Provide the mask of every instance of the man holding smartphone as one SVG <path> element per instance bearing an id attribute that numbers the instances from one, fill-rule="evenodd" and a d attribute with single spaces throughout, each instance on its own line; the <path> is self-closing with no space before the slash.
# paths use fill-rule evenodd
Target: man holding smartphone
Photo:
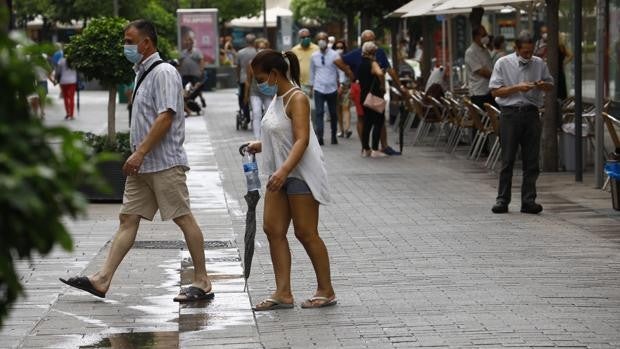
<path id="1" fill-rule="evenodd" d="M 544 92 L 553 89 L 553 80 L 545 63 L 541 58 L 533 56 L 534 42 L 532 35 L 528 31 L 523 31 L 516 40 L 516 53 L 501 57 L 495 64 L 489 85 L 492 94 L 501 110 L 500 125 L 500 143 L 502 150 L 502 166 L 500 175 L 497 200 L 491 211 L 495 213 L 506 213 L 511 199 L 511 192 L 513 169 L 518 147 L 521 146 L 521 151 L 523 174 L 521 202 L 521 212 L 525 213 L 538 214 L 543 210 L 542 206 L 535 202 L 536 196 L 536 183 L 539 173 L 539 153 L 541 133 L 541 123 L 539 109 L 544 103 Z"/>

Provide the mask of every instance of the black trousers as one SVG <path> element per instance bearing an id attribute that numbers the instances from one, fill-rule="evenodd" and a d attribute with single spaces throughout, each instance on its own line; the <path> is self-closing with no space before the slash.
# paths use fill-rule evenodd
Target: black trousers
<path id="1" fill-rule="evenodd" d="M 245 96 L 245 83 L 239 83 L 238 98 L 238 104 L 241 111 L 242 109 L 243 115 L 245 120 L 250 120 L 250 114 L 249 103 L 244 105 L 243 101 Z"/>
<path id="2" fill-rule="evenodd" d="M 536 198 L 536 181 L 540 173 L 539 164 L 539 155 L 541 132 L 541 123 L 538 110 L 534 107 L 527 109 L 512 109 L 502 108 L 500 119 L 500 143 L 502 150 L 502 165 L 500 174 L 497 201 L 509 204 L 511 200 L 511 193 L 513 169 L 518 147 L 521 147 L 522 166 L 523 176 L 521 191 L 521 200 L 523 204 L 534 203 Z"/>
<path id="3" fill-rule="evenodd" d="M 382 128 L 384 127 L 385 119 L 384 113 L 379 113 L 369 108 L 364 106 L 363 127 L 361 143 L 362 143 L 362 149 L 367 150 L 371 149 L 369 145 L 371 131 L 372 129 L 372 150 L 378 150 L 381 133 Z"/>

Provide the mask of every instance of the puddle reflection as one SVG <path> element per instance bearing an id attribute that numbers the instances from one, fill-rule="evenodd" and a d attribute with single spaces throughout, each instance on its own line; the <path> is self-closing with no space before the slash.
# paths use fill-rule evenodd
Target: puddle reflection
<path id="1" fill-rule="evenodd" d="M 103 338 L 96 343 L 89 345 L 80 346 L 81 349 L 96 348 L 129 349 L 147 348 L 154 349 L 163 349 L 178 348 L 179 337 L 177 332 L 173 332 L 146 332 L 124 333 L 111 334 L 107 337 Z"/>

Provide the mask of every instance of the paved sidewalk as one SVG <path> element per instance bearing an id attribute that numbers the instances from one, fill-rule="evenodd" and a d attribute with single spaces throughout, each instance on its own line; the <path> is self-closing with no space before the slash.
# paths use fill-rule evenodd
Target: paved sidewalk
<path id="1" fill-rule="evenodd" d="M 118 205 L 90 205 L 88 218 L 67 222 L 75 240 L 74 253 L 54 251 L 50 256 L 19 264 L 23 282 L 27 285 L 29 298 L 19 301 L 0 336 L 0 347 L 45 348 L 393 348 L 429 347 L 462 348 L 526 348 L 549 347 L 578 348 L 620 348 L 620 215 L 611 209 L 609 194 L 593 189 L 591 184 L 574 184 L 571 174 L 543 174 L 539 182 L 540 201 L 546 208 L 541 216 L 521 215 L 516 204 L 507 215 L 494 215 L 489 211 L 496 193 L 496 177 L 475 164 L 427 147 L 406 147 L 404 156 L 381 159 L 359 158 L 359 142 L 356 135 L 336 146 L 324 146 L 334 204 L 321 208 L 320 232 L 328 247 L 339 305 L 319 310 L 301 310 L 298 304 L 314 292 L 314 273 L 303 248 L 289 231 L 293 261 L 293 288 L 297 305 L 294 309 L 253 314 L 249 306 L 270 295 L 273 288 L 273 276 L 266 238 L 261 231 L 263 200 L 259 203 L 256 250 L 248 293 L 243 292 L 239 250 L 243 251 L 246 188 L 237 147 L 252 137 L 251 131 L 235 131 L 236 97 L 231 89 L 204 94 L 207 100 L 206 133 L 204 118 L 188 117 L 186 145 L 192 169 L 188 174 L 193 209 L 205 234 L 209 272 L 214 276 L 215 301 L 190 308 L 171 302 L 181 283 L 187 283 L 189 262 L 180 231 L 171 222 L 143 222 L 136 243 L 119 270 L 105 301 L 61 285 L 56 278 L 93 271 L 105 257 L 117 222 Z M 68 124 L 75 129 L 105 131 L 105 92 L 83 93 L 83 116 Z M 58 105 L 48 111 L 48 124 L 61 123 L 62 111 Z M 126 125 L 126 112 L 119 106 L 117 126 Z"/>
<path id="2" fill-rule="evenodd" d="M 334 204 L 321 208 L 320 232 L 328 247 L 339 306 L 317 310 L 294 309 L 255 314 L 261 341 L 265 348 L 305 348 L 490 347 L 541 347 L 620 348 L 620 215 L 611 209 L 609 194 L 593 189 L 591 185 L 573 183 L 572 174 L 543 174 L 540 183 L 540 201 L 545 207 L 544 213 L 537 216 L 520 214 L 513 203 L 511 214 L 495 215 L 490 212 L 496 193 L 496 176 L 485 171 L 478 165 L 429 148 L 407 146 L 403 156 L 380 159 L 364 159 L 359 156 L 359 141 L 355 136 L 324 148 Z M 208 96 L 209 111 L 207 125 L 214 145 L 217 162 L 223 177 L 238 244 L 242 247 L 244 181 L 237 152 L 238 145 L 251 138 L 251 132 L 234 130 L 235 99 L 231 91 L 219 91 Z M 274 288 L 272 268 L 265 236 L 259 233 L 250 285 L 250 294 L 253 304 L 270 295 Z M 293 259 L 292 283 L 297 304 L 313 293 L 315 286 L 313 270 L 303 248 L 295 239 L 291 228 L 289 234 Z M 262 200 L 257 214 L 261 220 Z"/>

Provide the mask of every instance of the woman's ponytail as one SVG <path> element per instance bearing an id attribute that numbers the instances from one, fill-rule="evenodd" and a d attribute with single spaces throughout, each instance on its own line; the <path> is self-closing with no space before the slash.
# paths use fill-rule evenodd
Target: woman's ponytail
<path id="1" fill-rule="evenodd" d="M 296 55 L 292 51 L 282 52 L 269 49 L 266 49 L 256 54 L 251 63 L 253 71 L 257 68 L 262 71 L 268 72 L 274 69 L 278 71 L 284 76 L 289 76 L 293 82 L 299 86 L 300 84 L 300 70 L 299 61 Z"/>
<path id="2" fill-rule="evenodd" d="M 300 86 L 300 70 L 299 61 L 296 55 L 291 51 L 288 51 L 284 53 L 285 57 L 288 59 L 289 63 L 288 65 L 289 67 L 290 76 L 293 82 L 299 86 Z"/>

